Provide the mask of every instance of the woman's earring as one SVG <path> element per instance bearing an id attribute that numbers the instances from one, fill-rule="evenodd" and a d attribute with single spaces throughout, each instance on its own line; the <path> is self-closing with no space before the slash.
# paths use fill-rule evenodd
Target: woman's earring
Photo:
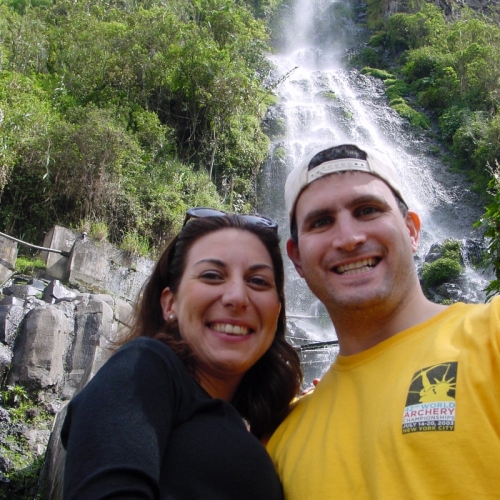
<path id="1" fill-rule="evenodd" d="M 167 315 L 167 320 L 168 322 L 172 322 L 176 320 L 176 315 L 173 313 L 171 313 Z"/>

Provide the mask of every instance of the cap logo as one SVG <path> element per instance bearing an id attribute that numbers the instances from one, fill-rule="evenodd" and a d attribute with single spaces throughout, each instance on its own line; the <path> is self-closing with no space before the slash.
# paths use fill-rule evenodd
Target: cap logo
<path id="1" fill-rule="evenodd" d="M 325 162 L 315 167 L 308 172 L 307 183 L 308 184 L 317 179 L 326 175 L 336 172 L 355 170 L 360 171 L 364 171 L 370 173 L 371 171 L 367 161 L 356 159 L 337 159 Z"/>

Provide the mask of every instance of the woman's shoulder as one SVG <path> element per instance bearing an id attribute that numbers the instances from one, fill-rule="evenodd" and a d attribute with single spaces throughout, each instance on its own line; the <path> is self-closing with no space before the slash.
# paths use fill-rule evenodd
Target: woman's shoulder
<path id="1" fill-rule="evenodd" d="M 120 347 L 112 357 L 110 361 L 114 358 L 117 363 L 133 363 L 137 366 L 139 364 L 144 365 L 151 364 L 156 366 L 161 365 L 171 370 L 176 370 L 186 371 L 185 367 L 171 348 L 161 341 L 147 337 L 138 337 L 126 343 Z"/>
<path id="2" fill-rule="evenodd" d="M 102 367 L 98 370 L 96 374 L 74 399 L 78 400 L 88 398 L 94 398 L 96 394 L 120 394 L 125 387 L 127 392 L 145 395 L 152 393 L 177 393 L 191 389 L 192 379 L 184 366 L 172 350 L 166 344 L 151 338 L 140 337 L 130 341 L 121 346 Z"/>

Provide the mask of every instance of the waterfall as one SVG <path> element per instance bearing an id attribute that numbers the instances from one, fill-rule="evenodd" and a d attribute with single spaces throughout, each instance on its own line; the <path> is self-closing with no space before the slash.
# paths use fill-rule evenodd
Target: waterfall
<path id="1" fill-rule="evenodd" d="M 295 0 L 283 10 L 276 53 L 269 56 L 275 68 L 272 77 L 275 82 L 282 80 L 277 89 L 281 101 L 270 111 L 270 119 L 277 128 L 261 181 L 262 211 L 278 220 L 283 241 L 288 238 L 288 220 L 285 210 L 283 188 L 287 174 L 296 163 L 311 150 L 330 140 L 362 142 L 386 154 L 394 163 L 402 179 L 403 193 L 411 209 L 418 213 L 422 221 L 421 245 L 415 261 L 421 261 L 432 244 L 450 238 L 463 239 L 473 237 L 473 223 L 480 217 L 482 208 L 479 196 L 471 192 L 468 184 L 462 175 L 451 173 L 439 158 L 439 149 L 429 136 L 415 130 L 391 108 L 381 80 L 362 75 L 358 70 L 348 68 L 342 63 L 351 50 L 367 35 L 353 21 L 349 11 L 354 8 L 347 1 L 319 0 Z M 336 355 L 336 347 L 329 344 L 336 336 L 325 309 L 310 292 L 286 257 L 286 286 L 289 339 L 295 346 L 302 346 L 301 352 L 306 384 L 324 372 Z M 488 283 L 476 273 L 474 279 L 479 280 L 476 287 L 481 290 Z"/>

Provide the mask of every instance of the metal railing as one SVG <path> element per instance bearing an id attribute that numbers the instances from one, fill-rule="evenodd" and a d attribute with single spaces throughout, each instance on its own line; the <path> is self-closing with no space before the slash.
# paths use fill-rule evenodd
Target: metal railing
<path id="1" fill-rule="evenodd" d="M 0 232 L 0 236 L 2 236 L 6 238 L 17 242 L 30 248 L 36 249 L 38 250 L 56 253 L 60 254 L 65 257 L 69 257 L 70 256 L 70 252 L 38 246 L 28 243 L 16 238 L 6 234 Z"/>

